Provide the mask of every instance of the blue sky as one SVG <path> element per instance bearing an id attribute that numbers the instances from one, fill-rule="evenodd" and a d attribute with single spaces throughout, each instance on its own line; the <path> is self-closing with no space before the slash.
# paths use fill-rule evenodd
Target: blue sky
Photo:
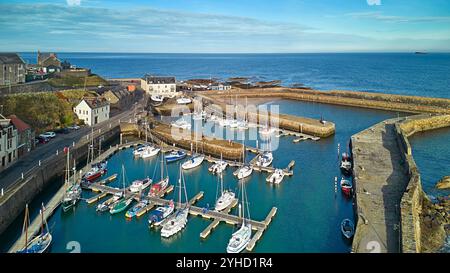
<path id="1" fill-rule="evenodd" d="M 119 1 L 85 0 L 23 1 L 1 1 L 0 6 L 0 51 L 42 51 L 75 52 L 182 52 L 190 53 L 277 52 L 281 53 L 300 52 L 374 52 L 429 51 L 450 52 L 450 1 L 446 0 L 153 0 Z"/>

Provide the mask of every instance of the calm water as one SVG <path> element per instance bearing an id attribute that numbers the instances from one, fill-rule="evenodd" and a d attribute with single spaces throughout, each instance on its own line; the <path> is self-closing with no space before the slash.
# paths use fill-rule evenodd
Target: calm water
<path id="1" fill-rule="evenodd" d="M 340 223 L 343 218 L 353 217 L 352 202 L 344 198 L 339 191 L 335 195 L 334 188 L 334 177 L 340 175 L 337 158 L 337 143 L 346 146 L 351 135 L 379 121 L 392 117 L 397 114 L 387 112 L 289 101 L 277 101 L 270 104 L 278 104 L 282 113 L 302 115 L 316 118 L 322 115 L 336 123 L 337 135 L 315 142 L 292 143 L 292 137 L 280 137 L 279 147 L 274 153 L 274 167 L 286 167 L 290 160 L 295 160 L 294 176 L 286 179 L 276 188 L 265 182 L 266 175 L 255 172 L 246 183 L 250 206 L 251 218 L 262 221 L 273 206 L 278 207 L 278 212 L 270 226 L 254 249 L 255 252 L 348 252 L 351 244 L 343 239 L 340 232 Z M 69 241 L 79 241 L 83 252 L 224 252 L 233 229 L 230 225 L 220 224 L 205 241 L 200 238 L 198 234 L 211 222 L 198 217 L 190 217 L 187 227 L 183 232 L 169 240 L 162 239 L 159 232 L 148 229 L 145 216 L 140 219 L 125 220 L 124 213 L 112 216 L 108 213 L 100 214 L 95 211 L 95 206 L 81 202 L 73 212 L 63 213 L 59 208 L 49 222 L 53 229 L 54 243 L 52 252 L 67 252 L 66 245 Z M 153 177 L 158 160 L 133 160 L 131 150 L 125 150 L 112 157 L 109 161 L 109 173 L 120 172 L 121 164 L 125 165 L 128 184 L 135 179 L 147 176 Z M 198 191 L 205 191 L 205 196 L 197 205 L 202 206 L 213 205 L 216 197 L 216 177 L 207 172 L 208 164 L 204 163 L 200 168 L 186 172 L 185 178 L 189 197 L 193 197 Z M 22 219 L 18 219 L 0 241 L 4 251 L 11 240 L 20 231 Z M 238 181 L 232 174 L 234 168 L 229 168 L 224 178 L 227 188 L 238 189 Z M 177 180 L 177 164 L 169 164 L 169 172 L 172 184 Z M 111 185 L 120 186 L 120 179 Z M 92 194 L 87 192 L 83 197 L 88 198 Z"/>
<path id="2" fill-rule="evenodd" d="M 66 59 L 76 66 L 91 68 L 93 72 L 108 78 L 140 77 L 147 73 L 161 75 L 174 75 L 181 80 L 192 78 L 211 78 L 226 79 L 230 77 L 242 76 L 257 80 L 281 80 L 284 85 L 298 83 L 321 90 L 338 89 L 367 91 L 450 98 L 450 54 L 435 54 L 417 55 L 409 53 L 345 54 L 137 54 L 115 53 L 60 53 L 59 56 L 62 60 Z M 36 53 L 22 53 L 21 55 L 27 62 L 36 63 Z"/>

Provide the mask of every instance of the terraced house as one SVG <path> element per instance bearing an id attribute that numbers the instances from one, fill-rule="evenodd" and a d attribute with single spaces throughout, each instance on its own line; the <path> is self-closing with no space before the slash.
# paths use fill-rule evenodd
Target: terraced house
<path id="1" fill-rule="evenodd" d="M 0 53 L 0 85 L 8 85 L 13 84 L 24 83 L 25 81 L 26 72 L 25 63 L 21 57 L 15 53 Z"/>
<path id="2" fill-rule="evenodd" d="M 17 160 L 18 132 L 11 120 L 6 118 L 0 114 L 0 172 L 9 167 L 13 163 Z"/>
<path id="3" fill-rule="evenodd" d="M 84 121 L 85 124 L 91 126 L 109 119 L 110 109 L 110 103 L 106 99 L 102 98 L 84 98 L 74 109 L 75 114 L 77 115 L 79 119 Z"/>

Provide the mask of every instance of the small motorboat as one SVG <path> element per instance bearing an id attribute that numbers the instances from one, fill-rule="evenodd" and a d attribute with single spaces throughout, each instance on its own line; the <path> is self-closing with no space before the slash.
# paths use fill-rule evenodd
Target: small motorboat
<path id="1" fill-rule="evenodd" d="M 169 204 L 165 206 L 161 206 L 157 208 L 149 214 L 148 221 L 149 227 L 155 226 L 155 227 L 160 225 L 164 220 L 165 219 L 173 213 L 174 209 L 174 204 L 172 199 Z"/>
<path id="2" fill-rule="evenodd" d="M 340 168 L 343 174 L 348 175 L 352 174 L 351 173 L 352 168 L 352 164 L 349 160 L 343 159 L 341 162 Z"/>
<path id="3" fill-rule="evenodd" d="M 256 163 L 257 166 L 267 167 L 270 166 L 273 160 L 273 156 L 272 152 L 266 151 L 264 152 L 258 156 Z"/>
<path id="4" fill-rule="evenodd" d="M 206 113 L 203 109 L 201 112 L 194 112 L 193 115 L 193 120 L 202 120 L 206 118 Z"/>
<path id="5" fill-rule="evenodd" d="M 110 210 L 110 214 L 116 214 L 121 212 L 127 209 L 129 205 L 133 202 L 133 198 L 123 198 L 120 200 L 115 204 L 113 206 Z"/>
<path id="6" fill-rule="evenodd" d="M 97 179 L 107 172 L 107 162 L 105 161 L 103 161 L 98 163 L 92 164 L 91 169 L 83 175 L 83 179 L 88 181 L 91 182 Z"/>
<path id="7" fill-rule="evenodd" d="M 141 201 L 126 212 L 125 216 L 128 218 L 132 218 L 137 215 L 146 208 L 149 203 L 150 202 L 146 199 L 142 199 Z"/>
<path id="8" fill-rule="evenodd" d="M 283 179 L 285 175 L 284 171 L 281 169 L 277 169 L 268 177 L 267 177 L 266 181 L 275 184 L 280 184 Z"/>
<path id="9" fill-rule="evenodd" d="M 276 132 L 276 128 L 271 127 L 267 127 L 267 126 L 265 127 L 260 130 L 259 129 L 259 134 L 264 137 L 267 137 Z"/>
<path id="10" fill-rule="evenodd" d="M 206 156 L 202 155 L 198 154 L 193 156 L 182 164 L 182 168 L 185 170 L 191 169 L 196 167 L 200 166 L 203 161 L 204 161 L 205 157 Z"/>
<path id="11" fill-rule="evenodd" d="M 238 169 L 237 174 L 237 178 L 240 179 L 238 180 L 243 179 L 247 177 L 250 176 L 253 170 L 253 168 L 249 165 L 245 165 Z"/>
<path id="12" fill-rule="evenodd" d="M 97 208 L 95 209 L 99 212 L 104 212 L 111 209 L 122 197 L 123 196 L 123 192 L 117 192 L 110 198 L 102 203 L 98 204 Z"/>
<path id="13" fill-rule="evenodd" d="M 350 180 L 345 180 L 347 179 L 342 178 L 340 183 L 342 192 L 346 195 L 349 196 L 351 196 L 353 187 L 352 188 L 352 184 Z"/>
<path id="14" fill-rule="evenodd" d="M 179 150 L 177 151 L 171 151 L 169 155 L 165 156 L 167 163 L 174 162 L 182 159 L 186 157 L 186 152 Z"/>
<path id="15" fill-rule="evenodd" d="M 212 165 L 212 166 L 207 169 L 214 174 L 219 174 L 223 172 L 226 168 L 228 165 L 228 163 L 222 160 L 220 160 Z"/>
<path id="16" fill-rule="evenodd" d="M 347 152 L 343 152 L 341 156 L 342 160 L 350 161 L 351 163 L 352 159 L 351 156 Z"/>
<path id="17" fill-rule="evenodd" d="M 353 237 L 355 230 L 354 223 L 349 219 L 344 219 L 341 224 L 341 231 L 345 238 L 350 239 Z"/>
<path id="18" fill-rule="evenodd" d="M 144 150 L 144 148 L 148 145 L 140 145 L 134 149 L 133 152 L 133 156 L 138 157 L 140 157 L 142 153 Z"/>
<path id="19" fill-rule="evenodd" d="M 163 96 L 159 95 L 152 95 L 151 98 L 152 101 L 157 102 L 163 102 L 164 98 Z"/>
<path id="20" fill-rule="evenodd" d="M 130 187 L 129 186 L 129 191 L 133 193 L 137 193 L 143 190 L 144 190 L 144 186 L 148 183 L 151 182 L 151 179 L 147 177 L 148 178 L 146 178 L 142 180 L 137 180 L 133 181 Z"/>
<path id="21" fill-rule="evenodd" d="M 142 152 L 142 153 L 140 157 L 144 159 L 151 157 L 152 157 L 158 154 L 160 150 L 160 148 L 150 145 L 148 146 L 146 146 Z"/>
<path id="22" fill-rule="evenodd" d="M 176 121 L 171 123 L 171 126 L 177 128 L 184 129 L 182 130 L 187 130 L 191 129 L 191 124 L 182 118 Z"/>
<path id="23" fill-rule="evenodd" d="M 193 101 L 189 98 L 183 97 L 177 99 L 177 104 L 189 104 Z"/>

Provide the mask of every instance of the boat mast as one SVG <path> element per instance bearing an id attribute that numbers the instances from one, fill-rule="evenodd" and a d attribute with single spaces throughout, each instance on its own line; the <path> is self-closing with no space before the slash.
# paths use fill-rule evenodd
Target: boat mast
<path id="1" fill-rule="evenodd" d="M 125 198 L 125 169 L 123 163 L 122 165 L 122 173 L 123 187 L 123 192 Z"/>
<path id="2" fill-rule="evenodd" d="M 29 217 L 28 204 L 26 204 L 25 215 L 24 219 L 23 232 L 25 232 L 25 244 L 24 248 L 26 252 L 27 249 L 28 241 L 28 233 Z"/>
<path id="3" fill-rule="evenodd" d="M 181 168 L 182 180 L 184 191 L 184 192 L 186 203 L 185 207 L 188 207 L 189 205 L 188 200 L 186 187 L 185 185 L 184 174 L 182 170 Z M 181 192 L 180 193 L 181 195 Z"/>
<path id="4" fill-rule="evenodd" d="M 164 163 L 163 165 L 164 161 L 163 163 L 164 159 L 164 153 L 162 149 L 163 149 L 162 144 L 161 147 L 161 167 L 160 165 L 161 169 L 161 182 L 164 178 L 163 179 L 164 167 Z"/>
<path id="5" fill-rule="evenodd" d="M 178 196 L 179 198 L 178 199 L 179 207 L 181 207 L 181 189 L 182 191 L 181 184 L 182 168 L 180 164 L 179 171 L 179 178 L 178 182 L 179 186 L 179 196 Z"/>

